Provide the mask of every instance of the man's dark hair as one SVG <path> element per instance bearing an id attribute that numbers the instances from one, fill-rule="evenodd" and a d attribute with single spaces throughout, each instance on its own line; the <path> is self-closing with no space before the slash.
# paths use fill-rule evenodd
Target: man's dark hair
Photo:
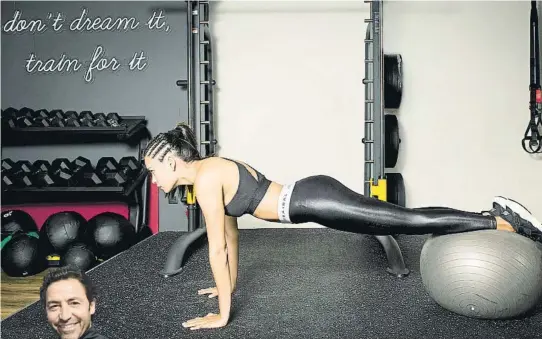
<path id="1" fill-rule="evenodd" d="M 52 270 L 44 277 L 42 285 L 40 289 L 40 300 L 44 307 L 46 307 L 46 295 L 48 287 L 53 283 L 56 282 L 69 279 L 74 279 L 80 282 L 84 286 L 87 298 L 89 303 L 95 300 L 96 296 L 96 289 L 94 285 L 90 279 L 85 272 L 76 267 L 70 266 L 64 266 L 57 269 Z"/>

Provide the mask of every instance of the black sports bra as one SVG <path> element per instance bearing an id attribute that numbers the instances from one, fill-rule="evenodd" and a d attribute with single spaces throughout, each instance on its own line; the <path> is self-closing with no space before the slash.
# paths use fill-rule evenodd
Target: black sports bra
<path id="1" fill-rule="evenodd" d="M 255 179 L 245 166 L 231 159 L 223 158 L 223 159 L 231 161 L 237 165 L 239 172 L 239 182 L 237 190 L 233 198 L 225 207 L 225 212 L 227 216 L 239 217 L 245 214 L 253 214 L 256 209 L 264 197 L 271 182 L 261 173 L 254 169 L 257 175 L 257 179 Z"/>

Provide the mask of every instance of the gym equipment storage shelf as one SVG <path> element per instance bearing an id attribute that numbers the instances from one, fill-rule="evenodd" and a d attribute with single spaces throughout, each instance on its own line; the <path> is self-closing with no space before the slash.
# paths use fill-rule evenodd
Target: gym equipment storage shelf
<path id="1" fill-rule="evenodd" d="M 98 126 L 86 127 L 82 126 L 76 127 L 67 126 L 63 127 L 15 127 L 11 128 L 6 126 L 2 127 L 2 144 L 8 146 L 15 146 L 32 145 L 48 143 L 98 142 L 111 142 L 117 141 L 128 142 L 132 140 L 136 140 L 138 135 L 142 132 L 146 130 L 146 121 L 144 116 L 122 116 L 121 125 L 117 126 L 102 127 Z"/>
<path id="2" fill-rule="evenodd" d="M 135 180 L 126 186 L 107 186 L 85 187 L 40 187 L 12 188 L 2 191 L 2 198 L 3 204 L 9 205 L 35 203 L 75 201 L 80 202 L 129 201 L 135 202 L 133 198 L 133 193 L 140 187 L 147 177 L 147 173 L 146 169 L 142 169 Z"/>
<path id="3" fill-rule="evenodd" d="M 148 224 L 148 202 L 150 190 L 150 180 L 146 170 L 143 166 L 137 176 L 126 184 L 121 186 L 85 186 L 15 187 L 2 190 L 2 199 L 3 205 L 15 205 L 68 202 L 84 203 L 95 202 L 121 202 L 127 204 L 129 211 L 129 219 L 137 233 Z M 135 144 L 138 148 L 138 161 L 142 161 L 143 153 L 149 138 L 149 133 L 147 129 L 147 119 L 143 116 L 118 116 L 118 124 L 107 126 L 49 126 L 45 127 L 37 126 L 18 127 L 2 123 L 2 146 L 17 146 L 59 144 L 108 143 L 122 142 L 128 144 Z"/>

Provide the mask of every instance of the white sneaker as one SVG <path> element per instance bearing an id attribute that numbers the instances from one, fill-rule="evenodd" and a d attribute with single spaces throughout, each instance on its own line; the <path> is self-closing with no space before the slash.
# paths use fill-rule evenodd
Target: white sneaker
<path id="1" fill-rule="evenodd" d="M 512 199 L 501 196 L 494 197 L 494 205 L 498 207 L 494 208 L 496 215 L 493 215 L 500 217 L 508 222 L 514 229 L 517 233 L 525 236 L 535 241 L 542 242 L 542 223 L 535 218 L 527 208 L 520 203 Z"/>

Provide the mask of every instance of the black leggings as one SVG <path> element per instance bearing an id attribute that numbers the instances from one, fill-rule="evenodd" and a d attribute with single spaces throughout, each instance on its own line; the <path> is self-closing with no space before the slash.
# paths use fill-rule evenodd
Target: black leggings
<path id="1" fill-rule="evenodd" d="M 332 177 L 320 175 L 310 177 L 297 181 L 291 194 L 289 209 L 289 215 L 292 223 L 314 222 L 326 227 L 349 232 L 377 235 L 408 234 L 440 234 L 492 229 L 496 229 L 496 221 L 494 217 L 442 207 L 428 207 L 411 209 L 399 206 L 354 192 Z"/>

